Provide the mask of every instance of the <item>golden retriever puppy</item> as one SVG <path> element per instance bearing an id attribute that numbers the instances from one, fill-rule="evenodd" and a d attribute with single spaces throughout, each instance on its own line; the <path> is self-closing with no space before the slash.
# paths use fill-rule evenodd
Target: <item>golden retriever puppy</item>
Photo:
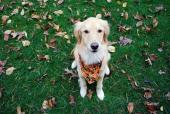
<path id="1" fill-rule="evenodd" d="M 90 84 L 96 81 L 97 83 L 96 91 L 99 99 L 102 100 L 104 99 L 104 93 L 102 88 L 103 86 L 103 79 L 105 74 L 109 75 L 110 71 L 108 67 L 108 62 L 110 58 L 110 53 L 109 53 L 107 48 L 108 42 L 107 38 L 109 34 L 110 30 L 109 26 L 107 21 L 93 17 L 91 17 L 82 22 L 78 22 L 75 24 L 74 33 L 75 36 L 77 40 L 77 43 L 74 49 L 74 55 L 75 59 L 73 62 L 71 67 L 73 68 L 77 67 L 77 69 L 79 77 L 80 95 L 84 98 L 87 92 L 87 87 L 86 82 L 88 82 Z"/>

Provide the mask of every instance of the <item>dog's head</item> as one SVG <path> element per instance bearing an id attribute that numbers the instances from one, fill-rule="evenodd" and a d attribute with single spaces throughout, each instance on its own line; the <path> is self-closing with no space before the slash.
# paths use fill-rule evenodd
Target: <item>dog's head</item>
<path id="1" fill-rule="evenodd" d="M 77 39 L 78 44 L 82 45 L 83 46 L 88 47 L 86 48 L 92 52 L 96 52 L 100 49 L 102 45 L 107 43 L 107 38 L 109 34 L 110 30 L 109 26 L 107 21 L 100 19 L 92 17 L 91 17 L 86 20 L 82 22 L 77 22 L 75 25 L 74 34 Z"/>

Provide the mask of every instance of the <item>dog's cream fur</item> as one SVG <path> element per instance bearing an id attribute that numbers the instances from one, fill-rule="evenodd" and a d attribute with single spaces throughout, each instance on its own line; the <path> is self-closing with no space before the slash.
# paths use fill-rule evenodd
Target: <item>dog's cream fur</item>
<path id="1" fill-rule="evenodd" d="M 80 55 L 84 63 L 88 65 L 90 64 L 94 64 L 102 61 L 101 71 L 100 71 L 99 75 L 100 77 L 98 81 L 97 80 L 97 85 L 96 89 L 97 95 L 100 100 L 103 100 L 104 98 L 104 93 L 102 88 L 103 86 L 103 79 L 105 74 L 109 74 L 110 72 L 109 68 L 108 67 L 108 62 L 110 58 L 110 54 L 108 51 L 107 47 L 108 43 L 107 38 L 109 34 L 110 30 L 107 21 L 100 19 L 92 17 L 91 17 L 86 20 L 82 22 L 79 22 L 75 24 L 74 34 L 77 39 L 77 43 L 75 47 L 74 52 L 75 62 L 74 60 L 71 67 L 73 68 L 77 67 L 78 74 L 79 76 L 80 94 L 83 98 L 86 95 L 87 91 L 87 87 L 86 82 L 82 75 L 80 66 L 80 62 L 79 57 Z M 99 45 L 97 52 L 92 52 L 92 50 L 90 46 L 92 42 L 97 42 Z M 97 31 L 99 30 L 103 31 L 101 32 Z M 87 31 L 88 31 L 88 33 L 84 32 Z"/>

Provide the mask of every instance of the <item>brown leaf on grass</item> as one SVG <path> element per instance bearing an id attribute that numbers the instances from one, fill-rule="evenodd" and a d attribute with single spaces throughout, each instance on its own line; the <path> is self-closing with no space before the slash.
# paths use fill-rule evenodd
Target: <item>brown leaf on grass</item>
<path id="1" fill-rule="evenodd" d="M 4 10 L 4 6 L 0 6 L 0 11 L 3 11 Z"/>
<path id="2" fill-rule="evenodd" d="M 65 71 L 64 72 L 65 76 L 71 77 L 69 78 L 71 79 L 76 77 L 77 79 L 78 75 L 76 71 L 77 70 L 71 70 L 67 68 L 63 70 Z"/>
<path id="3" fill-rule="evenodd" d="M 11 15 L 13 15 L 18 14 L 19 10 L 19 7 L 18 7 L 12 11 Z"/>
<path id="4" fill-rule="evenodd" d="M 24 114 L 26 113 L 21 111 L 21 107 L 19 106 L 17 106 L 17 110 L 16 108 L 17 112 L 17 114 Z"/>
<path id="5" fill-rule="evenodd" d="M 13 30 L 6 30 L 4 33 L 4 40 L 7 41 L 8 41 L 10 35 L 12 31 Z"/>
<path id="6" fill-rule="evenodd" d="M 151 27 L 147 26 L 145 26 L 146 33 L 147 32 L 151 32 Z"/>
<path id="7" fill-rule="evenodd" d="M 22 4 L 24 6 L 28 6 L 29 7 L 33 6 L 33 3 L 28 1 L 23 1 Z"/>
<path id="8" fill-rule="evenodd" d="M 24 47 L 28 47 L 30 45 L 30 41 L 28 40 L 24 40 L 23 39 L 22 44 Z"/>
<path id="9" fill-rule="evenodd" d="M 159 58 L 154 54 L 150 54 L 150 60 L 154 62 L 155 61 Z"/>
<path id="10" fill-rule="evenodd" d="M 143 21 L 139 21 L 136 23 L 136 27 L 139 27 L 143 25 Z"/>
<path id="11" fill-rule="evenodd" d="M 127 20 L 129 16 L 128 17 L 128 12 L 122 12 L 121 15 L 124 19 L 125 17 L 125 20 Z"/>
<path id="12" fill-rule="evenodd" d="M 13 67 L 9 67 L 8 69 L 7 67 L 6 74 L 7 75 L 11 75 L 12 74 L 14 70 L 15 70 L 17 69 Z"/>
<path id="13" fill-rule="evenodd" d="M 32 20 L 33 19 L 35 19 L 39 20 L 41 17 L 38 15 L 34 13 L 31 15 Z"/>
<path id="14" fill-rule="evenodd" d="M 148 57 L 145 61 L 148 65 L 152 65 L 152 62 L 150 58 Z"/>
<path id="15" fill-rule="evenodd" d="M 6 61 L 0 61 L 0 75 L 5 72 L 4 69 L 4 67 L 6 63 Z"/>
<path id="16" fill-rule="evenodd" d="M 90 89 L 89 88 L 87 95 L 88 98 L 91 99 L 94 92 L 95 91 L 93 91 Z"/>
<path id="17" fill-rule="evenodd" d="M 144 19 L 144 18 L 141 14 L 140 16 L 137 12 L 137 14 L 133 16 L 135 20 L 136 20 L 140 21 Z"/>
<path id="18" fill-rule="evenodd" d="M 165 9 L 163 5 L 163 4 L 160 5 L 155 7 L 155 12 L 157 13 L 163 11 Z"/>
<path id="19" fill-rule="evenodd" d="M 166 96 L 169 101 L 170 99 L 170 92 L 169 92 L 164 96 Z"/>
<path id="20" fill-rule="evenodd" d="M 75 99 L 75 97 L 71 95 L 69 95 L 69 104 L 73 106 L 76 104 Z"/>
<path id="21" fill-rule="evenodd" d="M 160 110 L 160 106 L 159 103 L 151 102 L 145 102 L 145 105 L 147 109 L 150 113 L 151 114 L 157 114 L 157 111 Z"/>
<path id="22" fill-rule="evenodd" d="M 58 11 L 54 11 L 54 14 L 58 15 L 58 16 L 64 13 L 63 12 L 62 10 L 56 10 Z"/>
<path id="23" fill-rule="evenodd" d="M 132 27 L 127 27 L 126 25 L 118 25 L 118 28 L 119 32 L 126 32 L 132 29 L 130 28 Z"/>
<path id="24" fill-rule="evenodd" d="M 51 41 L 47 44 L 46 45 L 47 48 L 56 48 L 56 40 L 57 39 L 53 38 L 49 40 Z"/>
<path id="25" fill-rule="evenodd" d="M 108 18 L 112 16 L 111 13 L 112 12 L 105 12 L 104 15 L 105 18 Z"/>
<path id="26" fill-rule="evenodd" d="M 119 42 L 119 44 L 124 46 L 132 43 L 132 40 L 126 37 L 121 36 L 119 39 L 118 44 Z"/>
<path id="27" fill-rule="evenodd" d="M 147 88 L 143 88 L 144 90 L 144 96 L 146 99 L 150 99 L 152 97 L 152 93 L 153 89 Z"/>
<path id="28" fill-rule="evenodd" d="M 79 20 L 81 19 L 78 19 L 70 18 L 71 23 L 74 24 L 81 21 Z"/>
<path id="29" fill-rule="evenodd" d="M 55 97 L 49 97 L 49 98 L 43 101 L 41 111 L 44 111 L 48 109 L 54 108 L 57 104 Z"/>
<path id="30" fill-rule="evenodd" d="M 57 5 L 59 5 L 63 4 L 64 0 L 58 0 L 57 3 Z"/>
<path id="31" fill-rule="evenodd" d="M 9 17 L 10 16 L 4 15 L 3 15 L 1 19 L 2 19 L 2 25 L 5 25 L 6 24 Z"/>
<path id="32" fill-rule="evenodd" d="M 133 102 L 129 102 L 127 108 L 129 114 L 131 114 L 133 112 L 134 108 L 134 103 Z"/>
<path id="33" fill-rule="evenodd" d="M 154 17 L 152 22 L 153 26 L 153 28 L 157 27 L 159 22 L 158 21 L 156 17 Z"/>
<path id="34" fill-rule="evenodd" d="M 49 59 L 49 55 L 37 55 L 38 59 L 38 60 L 43 61 L 49 61 L 50 57 Z"/>

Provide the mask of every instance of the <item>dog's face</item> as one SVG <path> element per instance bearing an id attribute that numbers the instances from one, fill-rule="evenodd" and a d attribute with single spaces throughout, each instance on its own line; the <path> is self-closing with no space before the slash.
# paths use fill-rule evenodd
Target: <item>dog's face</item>
<path id="1" fill-rule="evenodd" d="M 109 34 L 109 26 L 107 22 L 108 21 L 105 21 L 101 19 L 91 17 L 86 20 L 85 21 L 76 23 L 75 26 L 74 34 L 77 39 L 78 43 L 83 46 L 84 46 L 90 51 L 95 53 L 95 52 L 99 51 L 102 45 L 107 43 L 107 37 Z"/>

